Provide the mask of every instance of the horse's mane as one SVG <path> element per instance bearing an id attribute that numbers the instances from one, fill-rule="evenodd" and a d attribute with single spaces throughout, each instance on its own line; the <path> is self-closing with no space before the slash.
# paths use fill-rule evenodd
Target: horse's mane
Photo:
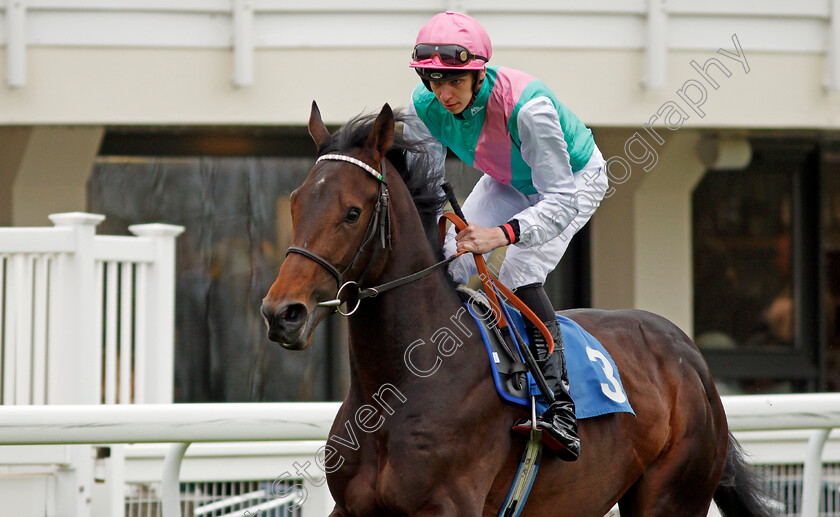
<path id="1" fill-rule="evenodd" d="M 432 173 L 432 162 L 424 141 L 411 141 L 404 137 L 401 131 L 395 131 L 393 147 L 385 156 L 397 170 L 410 193 L 423 225 L 424 230 L 434 251 L 438 258 L 443 258 L 437 228 L 437 217 L 446 202 L 445 196 L 434 180 Z M 332 135 L 330 140 L 318 150 L 318 155 L 334 152 L 344 152 L 363 146 L 374 125 L 377 114 L 361 114 L 354 117 Z M 394 115 L 396 124 L 404 123 L 406 116 L 402 111 L 395 111 Z"/>

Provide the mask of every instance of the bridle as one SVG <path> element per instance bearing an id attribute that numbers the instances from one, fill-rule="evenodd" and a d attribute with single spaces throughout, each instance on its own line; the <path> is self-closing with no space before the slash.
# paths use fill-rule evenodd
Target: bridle
<path id="1" fill-rule="evenodd" d="M 338 288 L 335 298 L 316 304 L 322 307 L 334 307 L 342 316 L 350 316 L 356 311 L 364 298 L 373 297 L 387 291 L 425 277 L 461 256 L 463 251 L 422 270 L 375 287 L 360 289 L 359 285 L 364 279 L 369 269 L 376 259 L 376 254 L 381 250 L 391 250 L 390 197 L 387 186 L 384 160 L 380 164 L 380 171 L 353 157 L 341 154 L 325 154 L 316 159 L 316 164 L 325 160 L 342 161 L 354 164 L 368 172 L 379 181 L 380 188 L 378 200 L 374 208 L 374 212 L 358 250 L 348 266 L 342 272 L 326 259 L 302 247 L 290 245 L 285 254 L 294 253 L 302 255 L 314 261 L 331 273 L 336 280 Z M 380 247 L 375 248 L 374 255 L 367 264 L 358 281 L 344 281 L 345 274 L 356 265 L 370 243 L 374 241 L 378 234 Z M 346 288 L 351 293 L 347 301 L 349 310 L 343 312 L 340 307 L 344 302 L 340 297 Z"/>
<path id="2" fill-rule="evenodd" d="M 296 253 L 304 256 L 316 262 L 332 274 L 336 281 L 339 289 L 334 300 L 317 304 L 321 306 L 335 306 L 340 313 L 344 315 L 352 314 L 358 307 L 358 302 L 347 314 L 340 311 L 339 304 L 331 305 L 335 302 L 340 300 L 341 294 L 344 289 L 355 285 L 358 292 L 358 283 L 354 281 L 345 282 L 344 277 L 350 270 L 354 268 L 371 243 L 379 236 L 379 246 L 374 248 L 374 255 L 368 263 L 365 269 L 359 277 L 359 281 L 363 280 L 380 250 L 391 249 L 390 197 L 387 185 L 384 160 L 380 164 L 380 171 L 376 171 L 373 167 L 356 158 L 341 154 L 326 154 L 317 158 L 316 164 L 326 160 L 347 162 L 362 168 L 379 181 L 379 193 L 372 217 L 369 222 L 364 236 L 358 250 L 348 265 L 341 271 L 327 260 L 313 252 L 298 246 L 290 246 L 286 252 L 286 257 L 290 253 Z"/>

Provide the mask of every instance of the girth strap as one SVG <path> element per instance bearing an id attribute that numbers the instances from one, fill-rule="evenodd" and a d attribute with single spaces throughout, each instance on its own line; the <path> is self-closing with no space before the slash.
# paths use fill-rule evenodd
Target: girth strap
<path id="1" fill-rule="evenodd" d="M 531 432 L 529 439 L 523 452 L 520 464 L 507 497 L 497 517 L 517 517 L 522 513 L 540 465 L 542 454 L 542 431 L 534 427 Z M 536 422 L 535 402 L 532 396 L 532 422 Z"/>

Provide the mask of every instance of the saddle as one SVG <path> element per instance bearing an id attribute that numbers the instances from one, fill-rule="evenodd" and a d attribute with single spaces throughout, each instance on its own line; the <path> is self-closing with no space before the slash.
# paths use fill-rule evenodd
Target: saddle
<path id="1" fill-rule="evenodd" d="M 492 306 L 486 296 L 481 292 L 462 285 L 457 289 L 471 315 L 478 321 L 493 368 L 491 368 L 497 388 L 502 398 L 518 404 L 521 400 L 528 400 L 530 395 L 528 376 L 529 372 L 527 366 L 522 359 L 518 347 L 512 351 L 499 333 L 496 325 L 489 325 L 478 315 L 489 314 L 492 310 Z"/>
<path id="2" fill-rule="evenodd" d="M 575 405 L 577 419 L 583 419 L 616 412 L 627 412 L 635 415 L 622 384 L 619 371 L 609 353 L 597 339 L 571 319 L 558 314 L 557 318 L 563 333 L 570 393 Z M 505 401 L 530 407 L 532 396 L 536 398 L 537 413 L 543 413 L 547 406 L 534 379 L 521 358 L 518 342 L 512 351 L 494 324 L 481 316 L 488 314 L 492 307 L 484 293 L 460 286 L 458 291 L 468 310 L 478 324 L 487 351 L 494 383 L 500 397 Z M 526 336 L 523 317 L 514 308 L 506 306 L 504 311 L 508 317 L 510 326 L 516 329 L 519 336 Z"/>

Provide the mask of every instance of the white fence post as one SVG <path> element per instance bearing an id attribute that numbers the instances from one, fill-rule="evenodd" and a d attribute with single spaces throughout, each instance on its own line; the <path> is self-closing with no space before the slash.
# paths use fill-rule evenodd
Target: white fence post
<path id="1" fill-rule="evenodd" d="M 107 447 L 110 452 L 110 456 L 106 458 L 97 458 L 94 462 L 93 475 L 97 482 L 93 485 L 93 502 L 91 510 L 92 517 L 125 517 L 126 501 L 126 478 L 125 449 L 123 444 L 112 444 Z M 95 451 L 100 448 L 94 448 Z"/>
<path id="2" fill-rule="evenodd" d="M 184 227 L 165 224 L 130 225 L 129 230 L 138 237 L 151 239 L 154 243 L 155 262 L 153 267 L 138 265 L 137 298 L 138 310 L 135 379 L 135 403 L 173 403 L 174 379 L 174 351 L 175 275 L 175 238 L 184 231 Z"/>
<path id="3" fill-rule="evenodd" d="M 67 445 L 67 462 L 59 466 L 55 473 L 56 485 L 56 506 L 60 511 L 61 517 L 90 517 L 92 506 L 93 478 L 93 448 L 89 445 Z"/>
<path id="4" fill-rule="evenodd" d="M 101 329 L 96 324 L 100 312 L 101 298 L 93 287 L 96 283 L 93 247 L 95 228 L 105 217 L 101 215 L 82 213 L 50 214 L 49 219 L 58 227 L 71 227 L 75 232 L 75 251 L 70 254 L 61 254 L 57 262 L 57 272 L 52 290 L 51 319 L 49 329 L 48 391 L 47 404 L 97 404 L 101 402 Z"/>
<path id="5" fill-rule="evenodd" d="M 51 285 L 48 357 L 47 364 L 47 404 L 99 404 L 101 395 L 101 329 L 96 325 L 102 300 L 97 295 L 93 244 L 96 226 L 106 218 L 101 215 L 75 212 L 49 215 L 50 219 L 56 227 L 69 227 L 73 229 L 75 240 L 75 252 L 58 255 L 57 272 Z M 92 469 L 91 447 L 84 445 L 67 446 L 68 462 L 56 472 L 56 504 L 67 517 L 88 517 L 91 511 Z"/>

